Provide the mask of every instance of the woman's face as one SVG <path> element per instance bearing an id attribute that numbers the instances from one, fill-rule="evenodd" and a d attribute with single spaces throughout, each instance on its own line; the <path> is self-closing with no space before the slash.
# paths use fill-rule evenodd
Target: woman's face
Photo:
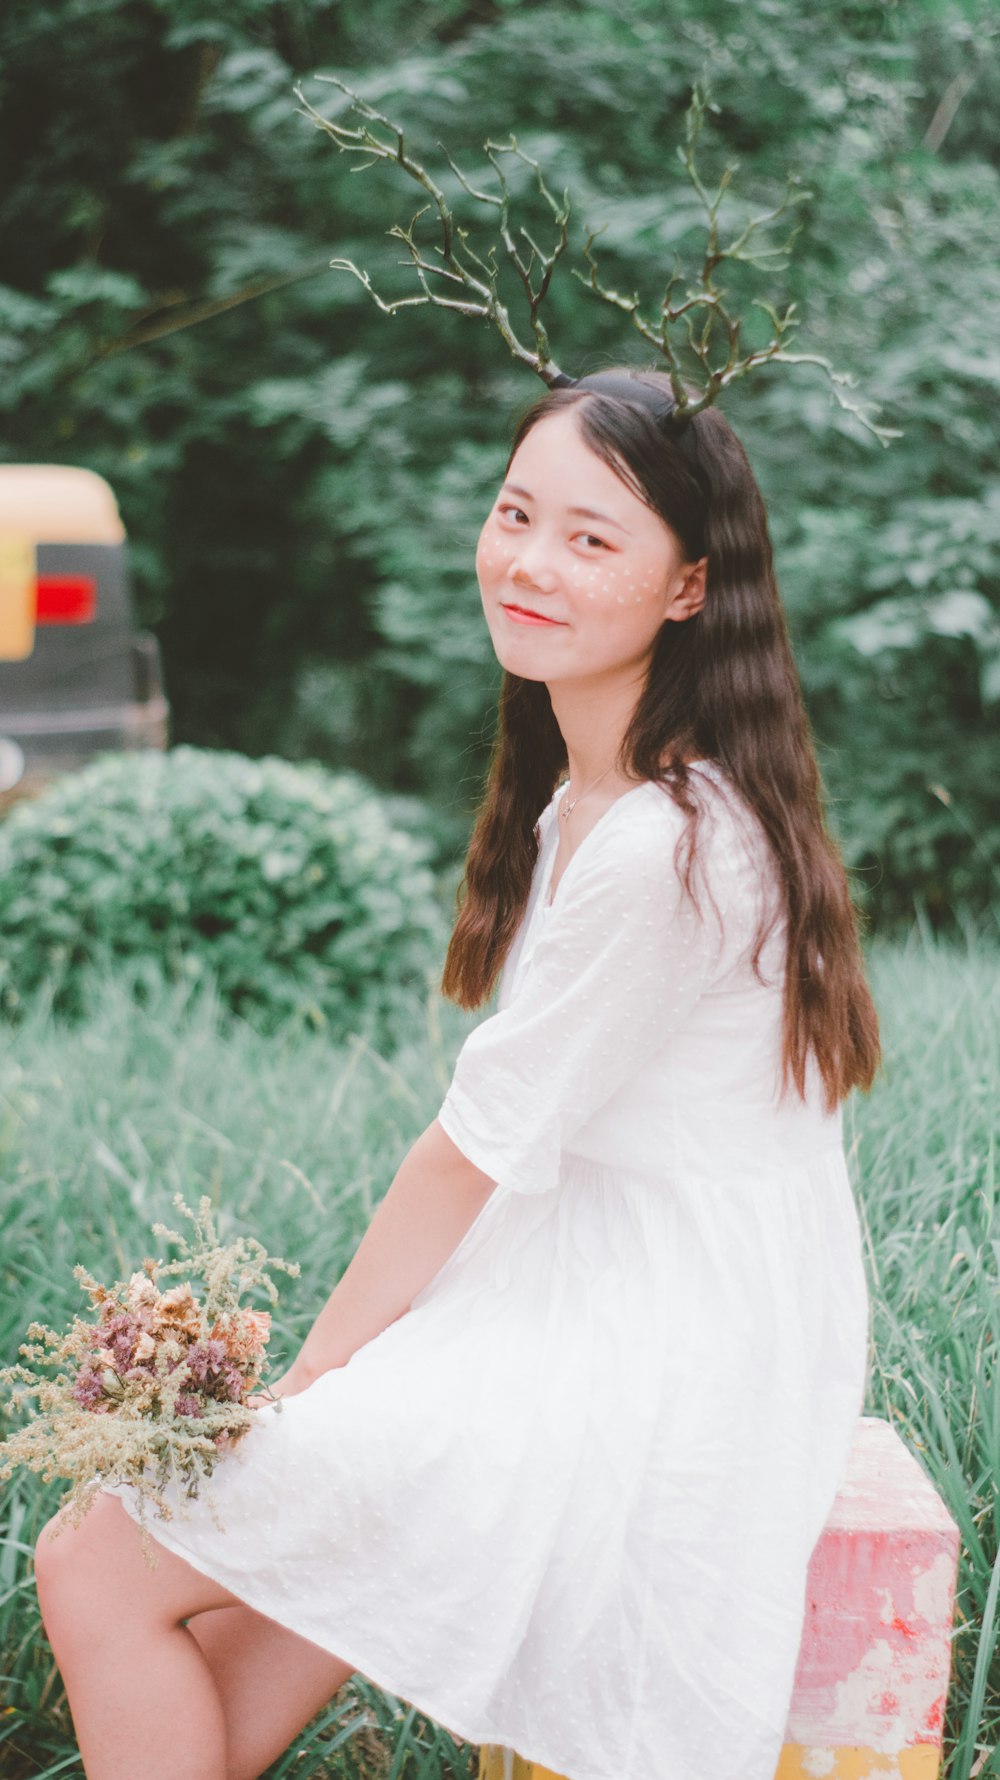
<path id="1" fill-rule="evenodd" d="M 703 604 L 706 559 L 688 563 L 677 535 L 586 444 L 572 408 L 537 421 L 520 446 L 478 540 L 476 564 L 485 616 L 497 657 L 504 668 L 524 678 L 549 682 L 600 675 L 611 670 L 646 666 L 664 620 L 687 618 Z M 514 607 L 549 621 L 520 619 Z"/>

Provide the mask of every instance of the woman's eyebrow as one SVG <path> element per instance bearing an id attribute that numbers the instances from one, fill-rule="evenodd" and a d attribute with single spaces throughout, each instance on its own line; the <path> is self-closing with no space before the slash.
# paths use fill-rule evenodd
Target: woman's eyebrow
<path id="1" fill-rule="evenodd" d="M 628 535 L 631 535 L 625 526 L 611 516 L 596 510 L 576 506 L 566 509 L 571 516 L 579 516 L 594 519 L 604 523 L 610 524 Z M 505 483 L 502 490 L 530 500 L 534 498 L 528 490 L 515 484 Z"/>

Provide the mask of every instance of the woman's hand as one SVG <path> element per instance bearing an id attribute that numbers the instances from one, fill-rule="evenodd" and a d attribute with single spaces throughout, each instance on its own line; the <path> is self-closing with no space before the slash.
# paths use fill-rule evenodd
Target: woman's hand
<path id="1" fill-rule="evenodd" d="M 293 1396 L 306 1389 L 314 1380 L 316 1375 L 296 1362 L 283 1374 L 276 1379 L 267 1381 L 265 1389 L 255 1393 L 245 1400 L 249 1406 L 262 1407 L 277 1398 Z"/>

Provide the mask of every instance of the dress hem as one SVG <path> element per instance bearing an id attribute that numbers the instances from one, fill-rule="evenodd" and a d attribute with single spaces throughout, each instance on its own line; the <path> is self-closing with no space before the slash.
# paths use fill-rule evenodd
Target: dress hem
<path id="1" fill-rule="evenodd" d="M 564 1780 L 624 1780 L 617 1771 L 588 1768 L 565 1769 L 551 1751 L 546 1752 L 536 1745 L 532 1752 L 515 1746 L 509 1739 L 509 1733 L 494 1727 L 474 1731 L 434 1704 L 422 1689 L 417 1692 L 394 1684 L 380 1662 L 373 1664 L 344 1648 L 341 1642 L 336 1649 L 304 1632 L 288 1618 L 257 1604 L 248 1593 L 234 1587 L 208 1563 L 192 1556 L 154 1528 L 149 1520 L 143 1522 L 122 1501 L 123 1506 L 138 1527 L 145 1526 L 151 1537 L 174 1555 L 181 1557 L 195 1569 L 228 1590 L 240 1602 L 342 1661 L 347 1663 L 378 1687 L 414 1706 L 455 1737 L 478 1748 L 488 1745 L 511 1749 L 522 1761 L 540 1766 Z"/>

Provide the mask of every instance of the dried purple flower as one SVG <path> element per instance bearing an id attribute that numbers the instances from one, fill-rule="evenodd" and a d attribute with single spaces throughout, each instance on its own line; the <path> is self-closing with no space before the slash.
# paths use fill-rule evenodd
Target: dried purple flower
<path id="1" fill-rule="evenodd" d="M 245 1384 L 244 1376 L 233 1362 L 227 1360 L 221 1369 L 221 1381 L 223 1385 L 225 1394 L 230 1400 L 236 1401 L 241 1398 Z"/>
<path id="2" fill-rule="evenodd" d="M 204 1342 L 193 1343 L 185 1358 L 191 1379 L 203 1385 L 209 1383 L 209 1374 L 218 1374 L 226 1358 L 226 1349 L 221 1341 L 210 1339 Z"/>
<path id="3" fill-rule="evenodd" d="M 89 1368 L 81 1371 L 72 1388 L 72 1397 L 83 1407 L 89 1409 L 102 1400 L 104 1393 L 100 1375 Z"/>

